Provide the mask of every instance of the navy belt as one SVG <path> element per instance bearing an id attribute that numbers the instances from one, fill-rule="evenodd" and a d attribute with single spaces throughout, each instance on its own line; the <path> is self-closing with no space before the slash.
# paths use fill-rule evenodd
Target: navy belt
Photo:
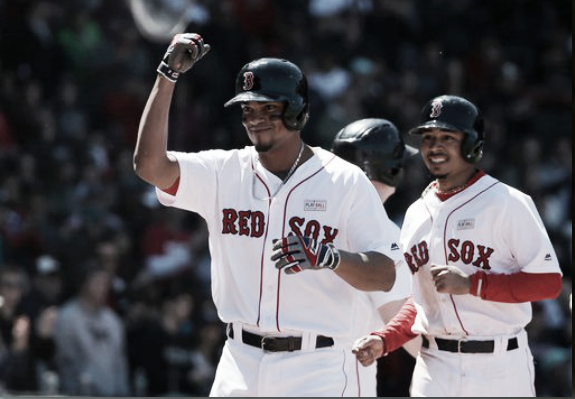
<path id="1" fill-rule="evenodd" d="M 434 338 L 435 341 L 439 350 L 457 353 L 493 353 L 495 348 L 495 342 L 491 340 L 483 341 L 448 340 L 450 339 Z M 507 352 L 518 348 L 518 341 L 516 337 L 508 339 Z M 429 349 L 429 340 L 424 336 L 422 336 L 423 339 L 422 346 Z"/>
<path id="2" fill-rule="evenodd" d="M 277 352 L 302 350 L 302 337 L 281 337 L 263 336 L 243 330 L 242 331 L 242 342 L 248 345 L 262 349 L 271 352 Z M 334 346 L 334 342 L 333 338 L 319 335 L 316 339 L 316 349 Z M 232 325 L 228 324 L 228 336 L 233 339 L 234 337 L 234 331 Z"/>

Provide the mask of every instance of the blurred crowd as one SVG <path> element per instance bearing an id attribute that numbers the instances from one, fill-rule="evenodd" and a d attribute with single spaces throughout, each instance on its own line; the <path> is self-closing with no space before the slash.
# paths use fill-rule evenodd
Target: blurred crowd
<path id="1" fill-rule="evenodd" d="M 225 334 L 212 303 L 210 291 L 210 261 L 205 224 L 198 216 L 158 206 L 153 189 L 136 177 L 132 168 L 132 156 L 141 113 L 168 42 L 152 41 L 138 31 L 126 0 L 0 0 L 0 395 L 30 393 L 93 396 L 207 396 Z M 194 6 L 186 15 L 187 31 L 201 33 L 213 51 L 179 81 L 172 109 L 169 148 L 185 151 L 241 147 L 248 144 L 237 112 L 222 107 L 234 94 L 234 80 L 243 63 L 265 56 L 284 57 L 298 64 L 307 75 L 311 91 L 311 118 L 302 135 L 307 143 L 328 148 L 339 128 L 356 119 L 375 116 L 390 119 L 404 132 L 417 123 L 419 111 L 428 99 L 444 93 L 463 95 L 479 105 L 487 120 L 485 154 L 481 167 L 493 176 L 532 195 L 554 244 L 564 275 L 564 291 L 557 300 L 533 303 L 534 318 L 528 329 L 536 366 L 536 386 L 539 396 L 572 396 L 571 268 L 572 260 L 572 41 L 570 0 L 506 0 L 502 1 L 456 0 L 191 0 Z M 417 160 L 407 170 L 398 192 L 385 204 L 391 218 L 401 226 L 403 214 L 431 179 Z M 411 370 L 400 361 L 381 366 L 379 393 L 383 396 L 405 396 Z"/>

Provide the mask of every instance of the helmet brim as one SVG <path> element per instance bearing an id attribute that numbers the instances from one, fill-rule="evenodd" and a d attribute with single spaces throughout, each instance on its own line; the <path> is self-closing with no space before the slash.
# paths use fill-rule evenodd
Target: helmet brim
<path id="1" fill-rule="evenodd" d="M 411 146 L 406 144 L 405 147 L 406 152 L 405 153 L 405 158 L 407 158 L 417 154 L 418 152 L 419 154 L 419 150 Z"/>
<path id="2" fill-rule="evenodd" d="M 408 134 L 413 135 L 418 135 L 423 133 L 432 129 L 438 129 L 446 131 L 450 131 L 454 132 L 463 131 L 455 126 L 454 125 L 437 120 L 431 120 L 410 130 L 409 130 Z"/>
<path id="3" fill-rule="evenodd" d="M 224 106 L 225 107 L 238 103 L 253 101 L 258 102 L 267 102 L 284 101 L 284 97 L 270 94 L 266 94 L 259 92 L 255 92 L 247 91 L 239 94 L 234 97 L 225 103 Z"/>

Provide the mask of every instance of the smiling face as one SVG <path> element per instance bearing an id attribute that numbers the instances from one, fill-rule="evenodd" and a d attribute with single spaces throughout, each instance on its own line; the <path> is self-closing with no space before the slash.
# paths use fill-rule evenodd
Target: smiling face
<path id="1" fill-rule="evenodd" d="M 286 105 L 282 102 L 259 102 L 250 101 L 241 104 L 242 112 L 242 123 L 248 135 L 250 140 L 255 147 L 256 151 L 265 153 L 280 146 L 286 140 L 293 136 L 293 133 L 288 130 L 283 122 L 282 115 Z"/>
<path id="2" fill-rule="evenodd" d="M 461 145 L 464 138 L 464 133 L 460 132 L 445 131 L 437 129 L 434 129 L 421 133 L 421 152 L 422 158 L 425 164 L 432 176 L 436 177 L 439 182 L 444 182 L 449 186 L 464 184 L 474 171 L 474 166 L 464 160 L 461 154 Z"/>

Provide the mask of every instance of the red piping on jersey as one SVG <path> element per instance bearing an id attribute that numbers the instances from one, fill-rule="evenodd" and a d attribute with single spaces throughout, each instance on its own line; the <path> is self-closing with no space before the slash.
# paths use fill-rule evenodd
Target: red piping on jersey
<path id="1" fill-rule="evenodd" d="M 345 370 L 345 365 L 347 357 L 346 358 L 346 353 L 344 350 L 343 355 L 344 359 L 342 363 L 342 372 L 344 376 L 344 381 L 345 381 L 342 392 L 340 396 L 343 397 L 345 396 L 345 393 L 347 389 L 348 382 L 348 378 L 347 374 Z"/>
<path id="2" fill-rule="evenodd" d="M 444 246 L 445 264 L 448 265 L 448 260 L 446 240 L 446 232 L 449 218 L 451 217 L 453 213 L 469 203 L 485 192 L 490 189 L 494 186 L 500 182 L 496 180 L 496 182 L 486 188 L 462 204 L 451 211 L 448 215 L 445 221 L 444 225 L 444 229 L 443 240 Z M 454 300 L 453 295 L 450 294 L 450 298 L 457 318 L 460 325 L 466 335 L 469 335 L 463 324 L 459 314 Z"/>
<path id="3" fill-rule="evenodd" d="M 357 396 L 359 397 L 363 396 L 361 394 L 361 382 L 359 370 L 359 359 L 358 361 L 356 357 L 355 366 L 355 371 L 357 383 Z"/>
<path id="4" fill-rule="evenodd" d="M 282 233 L 282 237 L 286 235 L 286 226 L 287 210 L 287 206 L 290 197 L 294 190 L 304 183 L 316 175 L 324 169 L 326 165 L 330 163 L 335 158 L 335 154 L 334 157 L 319 169 L 315 172 L 301 181 L 297 184 L 288 192 L 284 206 L 283 217 Z M 276 308 L 276 324 L 278 332 L 282 332 L 279 323 L 279 316 L 280 308 L 279 310 L 280 300 L 280 296 L 281 274 L 282 270 L 278 268 L 278 286 Z"/>
<path id="5" fill-rule="evenodd" d="M 269 222 L 271 198 L 268 201 L 268 208 L 267 217 L 268 223 L 266 223 L 264 238 L 262 246 L 260 264 L 260 281 L 259 288 L 258 311 L 258 315 L 256 324 L 259 328 L 259 323 L 261 315 L 261 306 L 263 291 L 263 276 L 264 264 L 265 244 L 267 241 L 269 225 Z M 252 171 L 255 175 L 258 180 L 262 183 L 267 192 L 269 197 L 271 196 L 271 192 L 266 184 L 256 172 L 252 162 Z"/>

